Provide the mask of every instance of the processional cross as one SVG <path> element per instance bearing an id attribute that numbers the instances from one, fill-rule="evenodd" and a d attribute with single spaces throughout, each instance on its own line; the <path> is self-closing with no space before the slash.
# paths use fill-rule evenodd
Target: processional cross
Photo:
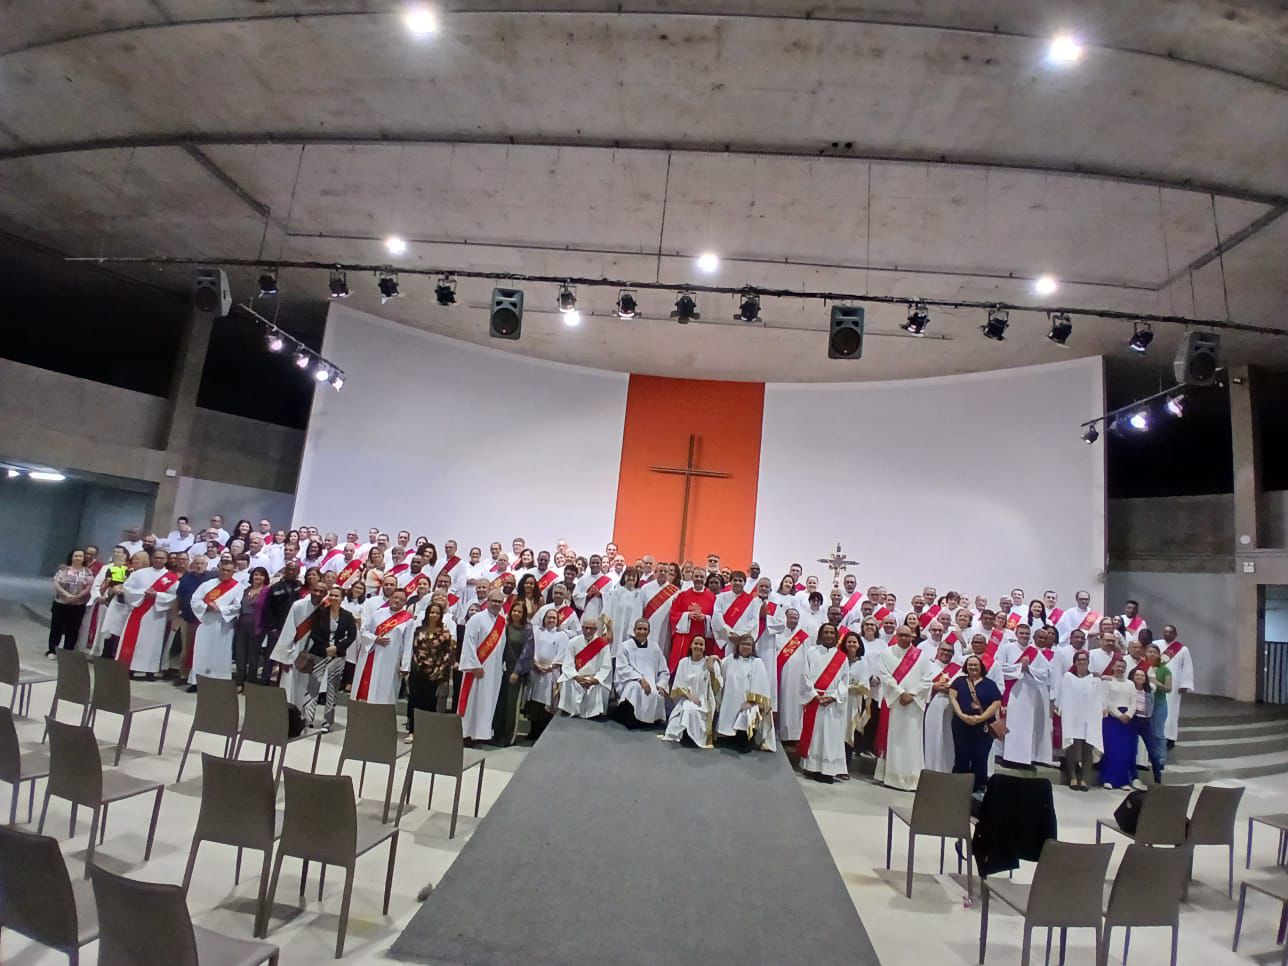
<path id="1" fill-rule="evenodd" d="M 838 541 L 835 552 L 823 558 L 819 558 L 817 562 L 828 566 L 833 572 L 835 585 L 840 583 L 842 573 L 846 570 L 848 565 L 858 565 L 858 561 L 847 558 L 842 550 L 841 545 Z"/>
<path id="2" fill-rule="evenodd" d="M 694 477 L 719 478 L 730 478 L 732 473 L 698 468 L 695 464 L 696 450 L 698 439 L 696 435 L 690 433 L 686 466 L 680 467 L 651 466 L 649 470 L 660 473 L 684 476 L 684 485 L 678 559 L 684 562 L 687 539 L 687 530 L 692 482 Z"/>

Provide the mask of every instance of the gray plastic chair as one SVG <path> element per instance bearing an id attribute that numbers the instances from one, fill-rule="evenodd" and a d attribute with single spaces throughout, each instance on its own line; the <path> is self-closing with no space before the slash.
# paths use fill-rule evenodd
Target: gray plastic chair
<path id="1" fill-rule="evenodd" d="M 96 842 L 101 843 L 105 837 L 107 809 L 110 804 L 142 794 L 154 792 L 156 796 L 147 837 L 144 859 L 150 858 L 164 789 L 164 783 L 135 778 L 118 771 L 104 772 L 96 738 L 91 728 L 59 722 L 50 717 L 46 719 L 50 740 L 50 770 L 37 832 L 43 833 L 50 797 L 64 798 L 71 803 L 70 836 L 75 836 L 77 810 L 82 804 L 92 810 L 90 836 L 86 860 L 86 876 L 93 864 Z"/>
<path id="2" fill-rule="evenodd" d="M 0 707 L 0 780 L 11 785 L 10 825 L 16 825 L 17 809 L 22 783 L 30 781 L 27 823 L 31 823 L 34 807 L 35 782 L 49 774 L 49 755 L 42 751 L 25 754 L 22 753 L 13 718 L 13 712 L 7 708 Z"/>
<path id="3" fill-rule="evenodd" d="M 375 704 L 351 700 L 347 705 L 342 747 L 336 773 L 340 775 L 346 760 L 361 762 L 358 796 L 362 796 L 367 763 L 381 764 L 388 766 L 388 777 L 381 822 L 387 822 L 392 798 L 397 760 L 411 751 L 410 747 L 398 741 L 396 707 L 391 704 Z"/>
<path id="4" fill-rule="evenodd" d="M 245 712 L 241 729 L 232 756 L 239 759 L 242 748 L 247 741 L 264 745 L 263 761 L 276 762 L 275 782 L 280 781 L 289 737 L 289 707 L 285 688 L 247 683 L 244 687 Z"/>
<path id="5" fill-rule="evenodd" d="M 171 704 L 167 702 L 132 698 L 128 667 L 114 660 L 101 659 L 94 662 L 94 675 L 89 724 L 93 728 L 98 712 L 120 715 L 122 721 L 113 764 L 119 765 L 122 752 L 127 745 L 134 714 L 145 711 L 163 709 L 164 713 L 157 755 L 162 754 L 171 711 Z"/>
<path id="6" fill-rule="evenodd" d="M 81 947 L 95 940 L 99 933 L 96 907 L 90 883 L 84 880 L 71 881 L 57 840 L 0 825 L 0 929 L 10 929 L 36 942 L 67 955 L 71 966 L 77 966 Z"/>
<path id="7" fill-rule="evenodd" d="M 1137 844 L 1130 844 L 1118 869 L 1105 906 L 1105 920 L 1098 961 L 1101 966 L 1108 966 L 1112 929 L 1119 926 L 1125 928 L 1122 963 L 1127 962 L 1132 927 L 1169 927 L 1171 931 L 1171 965 L 1175 966 L 1178 952 L 1180 907 L 1189 858 L 1186 850 L 1155 848 Z"/>
<path id="8" fill-rule="evenodd" d="M 1021 966 L 1028 966 L 1031 954 L 1032 931 L 1035 927 L 1060 928 L 1060 964 L 1064 963 L 1068 928 L 1094 928 L 1097 948 L 1101 945 L 1103 892 L 1107 869 L 1114 846 L 1067 843 L 1049 839 L 1044 844 L 1031 885 L 981 879 L 982 905 L 981 909 L 979 963 L 985 962 L 990 896 L 998 899 L 1023 917 L 1023 933 Z"/>
<path id="9" fill-rule="evenodd" d="M 1135 834 L 1126 832 L 1113 819 L 1097 819 L 1095 830 L 1096 843 L 1100 843 L 1103 829 L 1114 832 L 1142 845 L 1181 846 L 1186 845 L 1186 833 L 1188 805 L 1193 792 L 1193 785 L 1154 785 L 1145 793 Z"/>
<path id="10" fill-rule="evenodd" d="M 1284 945 L 1288 928 L 1288 874 L 1279 873 L 1274 876 L 1255 880 L 1244 880 L 1241 884 L 1232 947 L 1232 952 L 1237 952 L 1241 931 L 1247 896 L 1249 889 L 1267 896 L 1280 903 L 1281 910 L 1276 942 L 1284 946 L 1282 957 L 1283 966 L 1288 966 L 1288 945 Z"/>
<path id="11" fill-rule="evenodd" d="M 265 962 L 277 966 L 279 947 L 268 943 L 232 938 L 192 924 L 183 890 L 176 885 L 141 881 L 117 875 L 95 865 L 91 873 L 99 919 L 101 923 L 98 966 L 255 966 Z"/>
<path id="12" fill-rule="evenodd" d="M 284 858 L 288 856 L 302 859 L 300 895 L 304 896 L 310 860 L 345 868 L 345 881 L 337 935 L 336 959 L 343 955 L 351 902 L 354 868 L 357 858 L 387 840 L 390 844 L 382 913 L 388 916 L 399 828 L 358 818 L 351 776 L 322 776 L 294 769 L 285 769 L 285 821 L 274 864 L 267 900 L 270 913 Z"/>
<path id="13" fill-rule="evenodd" d="M 912 807 L 900 804 L 888 806 L 887 818 L 886 869 L 891 868 L 894 821 L 896 817 L 908 826 L 906 896 L 911 899 L 913 876 L 915 839 L 919 834 L 941 838 L 939 872 L 943 873 L 945 844 L 949 838 L 965 844 L 958 854 L 958 874 L 962 865 L 962 851 L 966 854 L 968 897 L 973 895 L 973 878 L 969 847 L 972 834 L 970 821 L 971 813 L 973 776 L 968 774 L 951 774 L 926 769 L 921 772 Z"/>
<path id="14" fill-rule="evenodd" d="M 78 724 L 86 725 L 90 712 L 91 688 L 88 657 L 85 652 L 59 649 L 56 653 L 56 666 L 57 674 L 54 694 L 47 720 L 56 719 L 59 703 L 64 702 L 82 705 L 82 713 Z M 47 727 L 41 739 L 42 744 L 48 736 Z"/>
<path id="15" fill-rule="evenodd" d="M 439 775 L 451 777 L 456 781 L 450 824 L 449 838 L 454 838 L 458 817 L 460 796 L 464 773 L 475 766 L 479 768 L 474 811 L 475 818 L 479 815 L 485 760 L 480 752 L 465 750 L 461 718 L 456 714 L 430 712 L 420 709 L 414 709 L 415 736 L 394 825 L 399 824 L 405 807 L 409 800 L 415 773 L 420 772 L 428 773 L 431 777 L 427 807 L 432 806 L 435 777 Z"/>
<path id="16" fill-rule="evenodd" d="M 193 721 L 181 759 L 176 782 L 181 780 L 194 737 L 197 733 L 212 734 L 225 738 L 223 758 L 232 757 L 235 741 L 239 731 L 240 710 L 237 695 L 237 686 L 232 680 L 216 679 L 198 675 L 197 680 L 197 702 Z"/>
<path id="17" fill-rule="evenodd" d="M 263 856 L 256 916 L 253 935 L 261 935 L 267 916 L 267 892 L 274 842 L 281 832 L 280 813 L 276 807 L 276 789 L 272 764 L 267 762 L 237 761 L 202 753 L 202 791 L 199 813 L 182 884 L 183 893 L 187 894 L 195 866 L 200 843 L 207 842 L 236 846 L 234 883 L 239 884 L 243 849 L 262 851 Z"/>
<path id="18" fill-rule="evenodd" d="M 1227 897 L 1233 900 L 1234 859 L 1237 812 L 1244 790 L 1244 786 L 1225 786 L 1207 785 L 1201 789 L 1188 823 L 1185 843 L 1190 854 L 1189 864 L 1192 870 L 1193 860 L 1193 851 L 1196 846 L 1225 846 L 1228 850 L 1228 864 Z M 1185 895 L 1188 895 L 1188 882 L 1193 876 L 1187 871 Z"/>
<path id="19" fill-rule="evenodd" d="M 9 634 L 0 634 L 0 684 L 8 684 L 11 689 L 9 709 L 21 717 L 27 717 L 30 712 L 31 690 L 33 685 L 55 681 L 55 676 L 26 669 L 21 666 L 20 657 L 15 638 Z"/>

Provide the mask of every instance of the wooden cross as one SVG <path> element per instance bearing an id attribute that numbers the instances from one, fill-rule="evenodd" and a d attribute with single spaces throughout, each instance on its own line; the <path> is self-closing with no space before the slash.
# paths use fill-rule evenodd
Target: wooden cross
<path id="1" fill-rule="evenodd" d="M 858 561 L 850 559 L 844 554 L 840 543 L 838 542 L 834 553 L 816 561 L 827 566 L 833 571 L 835 585 L 839 583 L 841 574 L 852 564 L 857 565 Z"/>
<path id="2" fill-rule="evenodd" d="M 682 467 L 651 466 L 650 470 L 656 472 L 684 476 L 684 485 L 678 561 L 684 562 L 687 539 L 687 531 L 692 481 L 694 477 L 727 478 L 733 474 L 726 472 L 697 468 L 695 464 L 697 440 L 697 435 L 690 434 L 689 439 L 687 464 Z"/>

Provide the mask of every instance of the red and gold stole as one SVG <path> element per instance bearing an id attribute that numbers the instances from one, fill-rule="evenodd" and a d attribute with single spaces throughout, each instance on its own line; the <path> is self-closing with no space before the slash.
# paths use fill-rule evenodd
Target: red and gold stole
<path id="1" fill-rule="evenodd" d="M 929 623 L 935 619 L 942 610 L 941 606 L 937 604 L 925 610 L 918 616 L 919 623 L 922 628 L 927 627 Z"/>
<path id="2" fill-rule="evenodd" d="M 950 662 L 936 679 L 943 679 L 951 682 L 962 669 L 962 665 L 955 662 Z"/>
<path id="3" fill-rule="evenodd" d="M 1000 627 L 995 627 L 991 633 L 988 643 L 993 652 L 1000 645 L 1004 638 L 1005 634 L 1005 630 Z"/>
<path id="4" fill-rule="evenodd" d="M 405 608 L 403 610 L 391 615 L 377 625 L 375 629 L 375 637 L 380 638 L 385 637 L 392 631 L 402 624 L 413 618 L 413 613 Z"/>
<path id="5" fill-rule="evenodd" d="M 319 613 L 327 608 L 325 603 L 315 608 L 306 618 L 297 625 L 293 637 L 293 643 L 298 643 L 311 632 L 314 620 Z"/>
<path id="6" fill-rule="evenodd" d="M 756 598 L 755 593 L 745 592 L 733 599 L 726 610 L 723 618 L 727 627 L 733 628 L 751 604 Z"/>
<path id="7" fill-rule="evenodd" d="M 478 646 L 477 653 L 479 664 L 483 665 L 494 651 L 504 635 L 506 622 L 506 615 L 498 615 L 492 628 Z M 472 694 L 475 678 L 469 669 L 464 671 L 462 680 L 458 713 L 462 718 L 466 715 L 469 701 Z"/>
<path id="8" fill-rule="evenodd" d="M 329 561 L 337 556 L 343 556 L 343 548 L 337 547 L 328 551 L 316 565 L 320 569 L 326 565 Z"/>
<path id="9" fill-rule="evenodd" d="M 143 602 L 132 610 L 127 620 L 121 637 L 117 660 L 128 665 L 131 662 L 144 616 L 154 609 L 156 597 L 146 597 Z M 177 583 L 181 577 L 170 571 L 166 571 L 148 588 L 157 593 L 165 592 Z"/>
<path id="10" fill-rule="evenodd" d="M 510 594 L 503 603 L 502 611 L 504 616 L 508 617 L 517 599 L 517 594 Z"/>
<path id="11" fill-rule="evenodd" d="M 1163 656 L 1170 660 L 1174 658 L 1179 652 L 1181 648 L 1185 646 L 1178 638 L 1169 644 L 1163 652 Z"/>
<path id="12" fill-rule="evenodd" d="M 786 664 L 792 656 L 808 639 L 808 632 L 803 628 L 799 628 L 789 639 L 778 653 L 776 663 L 776 672 L 779 685 L 781 688 L 781 675 Z"/>
<path id="13" fill-rule="evenodd" d="M 411 619 L 414 615 L 409 610 L 405 609 L 391 615 L 375 627 L 375 638 L 385 637 L 400 625 Z M 358 701 L 368 700 L 375 659 L 373 652 L 367 655 L 355 694 Z"/>
<path id="14" fill-rule="evenodd" d="M 402 563 L 388 569 L 385 573 L 386 576 L 397 576 L 410 569 L 409 564 Z"/>
<path id="15" fill-rule="evenodd" d="M 947 633 L 944 638 L 944 642 L 948 643 L 956 649 L 958 645 L 963 643 L 956 630 L 952 630 Z"/>
<path id="16" fill-rule="evenodd" d="M 1007 615 L 1006 626 L 1008 630 L 1014 630 L 1020 621 L 1022 615 L 1016 611 L 1012 611 Z"/>
<path id="17" fill-rule="evenodd" d="M 884 757 L 887 749 L 890 707 L 883 697 L 880 707 L 875 751 L 878 757 Z M 920 658 L 922 651 L 916 646 L 910 646 L 905 653 L 893 672 L 893 676 L 897 682 L 901 684 L 903 680 L 916 664 Z"/>
<path id="18" fill-rule="evenodd" d="M 575 608 L 571 605 L 565 605 L 557 610 L 557 614 L 559 621 L 559 626 L 562 627 L 571 617 L 575 615 Z"/>
<path id="19" fill-rule="evenodd" d="M 1064 611 L 1059 608 L 1053 608 L 1048 615 L 1048 621 L 1053 625 L 1057 624 L 1063 615 Z"/>
<path id="20" fill-rule="evenodd" d="M 862 592 L 856 590 L 842 606 L 842 619 L 843 621 L 860 602 L 863 596 Z"/>
<path id="21" fill-rule="evenodd" d="M 680 592 L 679 587 L 674 584 L 668 583 L 660 588 L 645 604 L 642 615 L 644 619 L 651 620 L 654 614 L 677 594 Z"/>
<path id="22" fill-rule="evenodd" d="M 555 570 L 549 570 L 537 580 L 539 592 L 544 595 L 550 587 L 560 579 L 560 575 Z"/>
<path id="23" fill-rule="evenodd" d="M 350 583 L 360 572 L 363 566 L 363 562 L 356 557 L 347 563 L 337 574 L 336 581 L 340 586 L 346 588 Z"/>
<path id="24" fill-rule="evenodd" d="M 238 581 L 234 578 L 229 578 L 207 592 L 203 597 L 204 603 L 208 606 L 212 606 L 222 597 L 232 590 L 238 585 Z"/>
<path id="25" fill-rule="evenodd" d="M 611 575 L 607 574 L 600 574 L 587 588 L 587 596 L 591 590 L 595 590 L 602 595 L 603 590 L 611 581 Z"/>
<path id="26" fill-rule="evenodd" d="M 574 656 L 574 668 L 579 671 L 607 647 L 609 642 L 604 637 L 600 636 L 589 642 Z"/>
<path id="27" fill-rule="evenodd" d="M 1098 612 L 1089 611 L 1087 615 L 1079 625 L 1077 629 L 1081 630 L 1085 633 L 1088 632 L 1099 623 L 1101 616 Z"/>
<path id="28" fill-rule="evenodd" d="M 797 747 L 801 760 L 807 757 L 820 705 L 816 694 L 804 707 L 802 721 L 802 728 Z M 845 652 L 838 649 L 833 652 L 828 663 L 812 686 L 815 691 L 826 691 L 848 659 Z"/>

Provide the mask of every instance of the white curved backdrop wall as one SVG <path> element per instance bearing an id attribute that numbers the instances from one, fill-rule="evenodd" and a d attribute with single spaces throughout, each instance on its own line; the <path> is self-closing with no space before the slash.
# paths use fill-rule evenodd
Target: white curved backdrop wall
<path id="1" fill-rule="evenodd" d="M 1099 610 L 1104 559 L 1104 445 L 1088 446 L 1080 440 L 1080 423 L 1103 412 L 1103 368 L 1099 357 L 1049 365 L 933 379 L 851 384 L 769 384 L 766 388 L 755 543 L 757 557 L 767 573 L 781 575 L 792 561 L 801 560 L 808 573 L 828 573 L 815 561 L 842 543 L 846 554 L 857 561 L 860 588 L 883 582 L 906 607 L 912 593 L 926 584 L 985 594 L 992 605 L 1002 593 L 1020 585 L 1033 598 L 1049 587 L 1059 592 L 1062 607 L 1071 604 L 1075 588 L 1089 589 Z"/>
<path id="2" fill-rule="evenodd" d="M 323 386 L 316 391 L 301 468 L 295 520 L 342 533 L 351 528 L 411 529 L 413 536 L 425 534 L 440 548 L 449 536 L 467 546 L 500 540 L 523 535 L 530 546 L 552 548 L 560 537 L 580 548 L 604 546 L 613 527 L 628 376 L 518 357 L 427 333 L 337 305 L 331 305 L 322 353 L 346 371 L 346 382 L 340 393 Z"/>

